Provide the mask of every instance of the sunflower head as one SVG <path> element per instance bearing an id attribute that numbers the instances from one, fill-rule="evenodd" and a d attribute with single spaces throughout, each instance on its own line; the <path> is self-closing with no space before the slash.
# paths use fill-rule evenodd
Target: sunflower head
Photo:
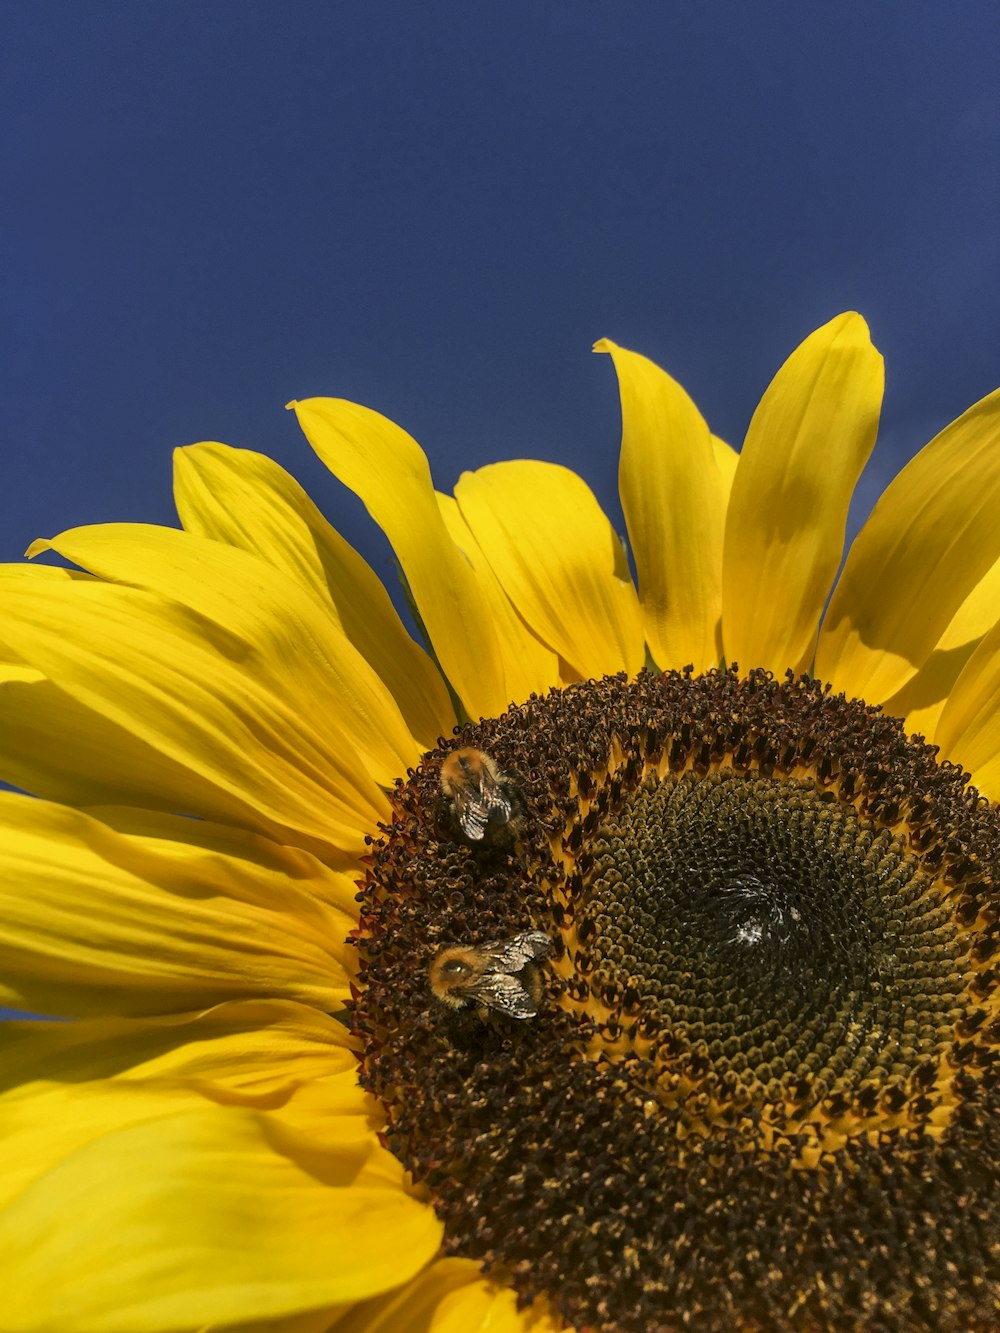
<path id="1" fill-rule="evenodd" d="M 607 341 L 623 399 L 619 486 L 630 553 L 583 480 L 567 469 L 527 459 L 480 468 L 440 494 L 420 446 L 377 412 L 332 398 L 293 405 L 313 448 L 360 498 L 393 545 L 423 642 L 411 636 L 378 578 L 282 469 L 260 455 L 207 443 L 178 451 L 175 489 L 183 532 L 128 524 L 79 529 L 33 544 L 77 566 L 0 569 L 0 779 L 33 795 L 0 792 L 0 1001 L 75 1022 L 21 1025 L 0 1032 L 0 1229 L 6 1333 L 330 1332 L 608 1333 L 994 1330 L 1000 1321 L 1000 393 L 977 403 L 903 468 L 843 557 L 847 505 L 876 438 L 883 366 L 861 317 L 847 313 L 807 337 L 768 386 L 739 454 L 715 436 L 682 387 L 647 359 Z"/>
<path id="2" fill-rule="evenodd" d="M 526 1301 L 559 1290 L 561 1309 L 576 1325 L 633 1331 L 665 1327 L 678 1308 L 716 1328 L 728 1317 L 758 1328 L 835 1326 L 853 1317 L 934 1318 L 959 1308 L 975 1324 L 997 1174 L 983 1166 L 996 1110 L 1000 1014 L 993 961 L 999 918 L 1000 819 L 956 769 L 879 712 L 807 679 L 730 671 L 618 677 L 568 687 L 460 734 L 459 748 L 432 752 L 395 796 L 393 820 L 373 845 L 357 942 L 362 964 L 352 1023 L 366 1044 L 362 1080 L 388 1109 L 387 1144 L 431 1191 L 451 1249 L 508 1274 Z M 440 778 L 468 753 L 489 755 L 492 772 L 518 772 L 525 808 L 516 840 L 500 848 L 459 839 L 440 816 Z M 511 952 L 496 968 L 510 985 L 531 960 L 516 951 L 527 938 L 549 940 L 538 1005 L 527 1019 L 498 1003 L 456 1009 L 435 979 L 442 960 Z"/>

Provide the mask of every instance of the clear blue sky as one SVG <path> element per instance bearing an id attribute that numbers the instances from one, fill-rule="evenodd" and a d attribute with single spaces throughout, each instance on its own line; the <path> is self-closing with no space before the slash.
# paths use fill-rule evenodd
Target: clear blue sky
<path id="1" fill-rule="evenodd" d="M 716 431 L 737 445 L 759 394 L 782 358 L 806 332 L 846 307 L 862 310 L 889 365 L 881 454 L 860 505 L 936 430 L 1000 382 L 1000 6 L 996 2 L 868 4 L 557 0 L 343 4 L 305 0 L 4 0 L 0 14 L 4 285 L 0 558 L 17 559 L 30 539 L 81 523 L 115 519 L 170 522 L 170 448 L 209 437 L 270 452 L 311 489 L 330 516 L 386 574 L 388 557 L 354 502 L 314 459 L 282 405 L 292 397 L 326 393 L 353 398 L 392 415 L 428 449 L 438 484 L 450 488 L 462 468 L 526 454 L 577 466 L 616 516 L 617 395 L 610 360 L 589 354 L 602 334 L 657 358 L 689 388 Z"/>

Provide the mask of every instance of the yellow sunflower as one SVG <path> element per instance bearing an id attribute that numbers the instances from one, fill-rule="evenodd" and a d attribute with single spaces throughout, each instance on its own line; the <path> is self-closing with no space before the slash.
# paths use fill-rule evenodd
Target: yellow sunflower
<path id="1" fill-rule="evenodd" d="M 715 437 L 682 387 L 645 358 L 608 342 L 622 397 L 621 496 L 634 566 L 584 481 L 565 468 L 528 460 L 483 467 L 440 495 L 419 445 L 378 413 L 337 399 L 294 404 L 309 444 L 365 505 L 394 548 L 426 646 L 411 638 L 378 579 L 277 464 L 212 442 L 177 451 L 175 494 L 183 531 L 127 524 L 80 528 L 35 544 L 77 567 L 7 566 L 0 577 L 0 778 L 29 794 L 1 793 L 0 1001 L 73 1021 L 5 1025 L 0 1098 L 0 1325 L 5 1333 L 184 1333 L 213 1329 L 356 1333 L 644 1333 L 672 1329 L 990 1329 L 1000 1322 L 1000 662 L 1000 392 L 983 400 L 935 438 L 890 484 L 840 567 L 848 503 L 874 442 L 884 379 L 863 319 L 846 313 L 809 336 L 776 373 L 737 453 Z"/>

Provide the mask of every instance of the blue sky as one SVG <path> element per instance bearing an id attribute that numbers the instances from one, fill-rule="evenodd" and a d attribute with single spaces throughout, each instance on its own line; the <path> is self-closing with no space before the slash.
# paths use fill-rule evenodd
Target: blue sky
<path id="1" fill-rule="evenodd" d="M 312 456 L 283 403 L 294 397 L 325 393 L 357 399 L 394 417 L 422 442 L 443 488 L 464 468 L 518 455 L 555 459 L 580 469 L 617 522 L 618 399 L 610 360 L 590 355 L 592 340 L 605 335 L 658 359 L 690 390 L 717 432 L 736 444 L 771 373 L 805 333 L 846 307 L 863 311 L 888 364 L 881 450 L 858 499 L 863 509 L 903 461 L 970 403 L 1000 385 L 1000 8 L 995 2 L 899 4 L 563 2 L 330 4 L 291 0 L 158 0 L 5 0 L 0 19 L 6 276 L 0 558 L 18 559 L 30 539 L 81 523 L 123 519 L 171 523 L 171 447 L 212 437 L 271 453 L 306 484 L 335 523 L 388 575 L 388 553 L 359 508 Z"/>

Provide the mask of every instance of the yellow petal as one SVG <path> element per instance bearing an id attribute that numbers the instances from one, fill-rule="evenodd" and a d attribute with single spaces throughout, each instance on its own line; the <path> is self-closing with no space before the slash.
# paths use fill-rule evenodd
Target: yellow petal
<path id="1" fill-rule="evenodd" d="M 294 1316 L 283 1317 L 278 1320 L 251 1321 L 228 1325 L 223 1333 L 332 1333 L 335 1323 L 338 1310 L 346 1307 L 328 1307 L 321 1310 Z M 221 1333 L 217 1325 L 202 1325 L 196 1333 Z"/>
<path id="2" fill-rule="evenodd" d="M 349 1032 L 339 1021 L 311 1006 L 271 999 L 225 1002 L 203 1012 L 145 1018 L 95 1018 L 66 1023 L 25 1021 L 0 1024 L 0 1088 L 9 1098 L 39 1095 L 28 1084 L 75 1084 L 112 1079 L 165 1096 L 175 1088 L 219 1101 L 268 1108 L 285 1103 L 302 1083 L 347 1074 L 353 1086 L 353 1099 L 341 1099 L 336 1113 L 367 1114 L 367 1098 L 356 1082 L 357 1058 Z"/>
<path id="3" fill-rule="evenodd" d="M 346 881 L 339 881 L 342 907 L 322 901 L 335 893 L 333 874 L 309 854 L 242 831 L 179 817 L 145 815 L 147 836 L 120 833 L 111 825 L 75 810 L 0 791 L 0 934 L 5 962 L 0 980 L 0 1003 L 38 1012 L 70 1016 L 93 1014 L 152 1014 L 208 1006 L 226 998 L 281 997 L 336 1011 L 349 992 L 345 938 L 355 921 Z"/>
<path id="4" fill-rule="evenodd" d="M 178 824 L 176 816 L 129 806 L 90 807 L 87 813 L 137 844 L 151 847 L 158 856 L 175 861 L 181 870 L 200 858 L 202 852 L 209 854 L 209 864 L 216 853 L 237 860 L 245 858 L 247 846 L 263 849 L 265 857 L 274 846 L 274 841 L 231 825 L 201 821 L 193 832 L 189 822 Z M 357 921 L 357 881 L 364 873 L 362 858 L 351 854 L 329 854 L 319 858 L 302 848 L 279 844 L 282 856 L 292 854 L 296 878 L 310 895 L 343 916 L 342 924 L 349 922 L 352 929 Z M 353 959 L 353 949 L 342 948 L 339 940 L 329 939 L 325 942 L 335 957 Z M 243 898 L 238 890 L 234 896 Z"/>
<path id="5" fill-rule="evenodd" d="M 155 1333 L 278 1317 L 359 1300 L 407 1280 L 434 1256 L 442 1230 L 429 1208 L 411 1199 L 373 1140 L 350 1140 L 337 1150 L 321 1150 L 262 1113 L 236 1108 L 208 1108 L 125 1127 L 87 1145 L 53 1166 L 0 1212 L 0 1253 L 4 1254 L 4 1333 L 48 1333 L 69 1328 L 79 1333 Z"/>
<path id="6" fill-rule="evenodd" d="M 285 639 L 279 622 L 274 639 L 267 639 L 267 621 L 261 621 L 262 641 L 248 639 L 204 614 L 147 591 L 92 581 L 68 583 L 0 577 L 0 645 L 37 669 L 96 717 L 102 717 L 203 779 L 192 785 L 192 801 L 179 807 L 183 812 L 238 820 L 257 829 L 312 848 L 359 848 L 367 831 L 388 813 L 387 803 L 336 719 L 337 695 L 323 684 L 323 662 L 303 663 L 302 643 Z M 193 804 L 205 784 L 219 794 L 211 808 Z M 385 753 L 388 743 L 383 736 L 375 744 Z"/>
<path id="7" fill-rule="evenodd" d="M 93 582 L 93 576 L 82 571 L 67 569 L 51 565 L 31 565 L 20 563 L 7 563 L 0 566 L 0 570 L 5 578 L 15 579 L 22 578 L 31 581 L 34 585 L 43 580 L 60 583 Z M 34 542 L 28 551 L 34 549 Z"/>
<path id="8" fill-rule="evenodd" d="M 739 459 L 739 454 L 727 443 L 713 434 L 712 439 L 713 453 L 723 493 L 724 502 L 727 507 Z"/>
<path id="9" fill-rule="evenodd" d="M 268 663 L 272 675 L 282 671 L 301 696 L 303 711 L 325 708 L 324 731 L 341 734 L 375 780 L 388 787 L 420 754 L 389 691 L 326 610 L 289 577 L 253 555 L 194 535 L 151 525 L 113 524 L 71 529 L 48 541 L 37 541 L 31 550 L 52 549 L 105 580 L 148 591 L 180 604 L 246 644 Z"/>
<path id="10" fill-rule="evenodd" d="M 501 586 L 462 515 L 457 502 L 452 496 L 437 493 L 437 502 L 450 536 L 473 570 L 483 602 L 490 608 L 492 619 L 497 628 L 498 649 L 502 656 L 504 672 L 511 703 L 523 703 L 533 692 L 544 693 L 561 683 L 557 656 L 534 635 L 517 613 Z"/>
<path id="11" fill-rule="evenodd" d="M 3 665 L 0 670 L 0 780 L 47 799 L 71 805 L 113 805 L 127 802 L 164 811 L 187 810 L 211 818 L 241 822 L 247 818 L 244 802 L 215 787 L 208 778 L 165 755 L 135 735 L 126 725 L 117 725 L 54 685 L 35 669 Z"/>
<path id="12" fill-rule="evenodd" d="M 1000 622 L 981 641 L 959 676 L 942 711 L 936 728 L 935 741 L 940 746 L 941 758 L 950 760 L 971 773 L 974 785 L 993 802 L 1000 801 Z"/>
<path id="13" fill-rule="evenodd" d="M 887 715 L 904 718 L 908 733 L 922 735 L 931 743 L 935 742 L 937 723 L 945 703 L 963 669 L 982 639 L 1000 617 L 1000 561 L 997 561 L 962 604 L 929 657 L 915 674 L 884 705 Z"/>
<path id="14" fill-rule="evenodd" d="M 45 680 L 42 673 L 33 668 L 10 663 L 0 664 L 0 686 L 26 684 L 36 684 Z"/>
<path id="15" fill-rule="evenodd" d="M 926 663 L 953 617 L 1000 556 L 1000 394 L 999 390 L 975 405 L 936 437 L 893 479 L 853 544 L 824 621 L 816 659 L 816 675 L 846 691 L 880 703 L 896 693 Z"/>
<path id="16" fill-rule="evenodd" d="M 621 543 L 588 487 L 574 472 L 556 465 L 531 460 L 494 464 L 461 476 L 454 492 L 462 514 L 507 595 L 533 632 L 585 679 L 624 670 L 633 675 L 644 663 L 644 640 L 641 615 Z"/>
<path id="17" fill-rule="evenodd" d="M 564 1326 L 561 1320 L 556 1320 L 537 1311 L 517 1309 L 515 1294 L 512 1290 L 481 1279 L 449 1293 L 436 1308 L 431 1326 L 432 1333 L 555 1333 Z"/>
<path id="18" fill-rule="evenodd" d="M 811 664 L 820 616 L 841 559 L 848 508 L 854 488 L 875 441 L 884 380 L 882 358 L 871 344 L 867 325 L 858 314 L 843 314 L 810 335 L 780 368 L 753 416 L 736 470 L 727 514 L 723 566 L 723 636 L 726 657 L 745 670 L 759 665 L 781 674 L 788 668 L 803 670 Z"/>
<path id="19" fill-rule="evenodd" d="M 115 1129 L 201 1106 L 207 1101 L 274 1111 L 284 1123 L 303 1129 L 312 1123 L 310 1109 L 300 1110 L 300 1093 L 318 1086 L 323 1092 L 323 1132 L 313 1138 L 320 1145 L 329 1141 L 328 1126 L 336 1120 L 342 1139 L 367 1137 L 375 1107 L 357 1083 L 357 1061 L 341 1024 L 311 1008 L 274 1002 L 256 1001 L 221 1005 L 206 1013 L 145 1020 L 97 1019 L 65 1023 L 25 1022 L 0 1024 L 3 1088 L 0 1107 L 0 1209 L 59 1160 Z"/>
<path id="20" fill-rule="evenodd" d="M 902 719 L 907 734 L 922 737 L 929 743 L 936 743 L 937 728 L 944 705 L 956 681 L 976 646 L 972 643 L 947 651 L 935 650 L 921 669 L 883 704 L 886 715 Z"/>
<path id="21" fill-rule="evenodd" d="M 402 1288 L 365 1302 L 342 1316 L 335 1325 L 336 1333 L 556 1333 L 565 1327 L 561 1319 L 554 1318 L 542 1309 L 543 1301 L 524 1311 L 517 1311 L 515 1295 L 510 1288 L 482 1277 L 477 1264 L 465 1259 L 443 1258 L 436 1261 Z"/>
<path id="22" fill-rule="evenodd" d="M 501 713 L 510 701 L 497 635 L 488 607 L 482 600 L 475 575 L 450 538 L 438 507 L 426 457 L 416 442 L 400 428 L 374 411 L 342 400 L 315 398 L 291 404 L 308 441 L 331 471 L 361 499 L 392 545 L 442 670 L 473 719 Z"/>
<path id="23" fill-rule="evenodd" d="M 716 461 L 716 451 L 706 422 L 682 387 L 654 363 L 605 339 L 595 344 L 594 350 L 610 352 L 619 380 L 622 417 L 622 439 L 619 472 L 620 495 L 636 567 L 646 640 L 657 664 L 664 669 L 692 664 L 697 672 L 719 664 L 722 655 L 721 612 L 722 545 L 729 483 Z"/>
<path id="24" fill-rule="evenodd" d="M 410 730 L 422 749 L 433 749 L 439 737 L 450 734 L 456 722 L 445 684 L 432 659 L 409 637 L 381 581 L 362 558 L 326 520 L 297 482 L 274 461 L 260 454 L 215 443 L 203 443 L 175 451 L 174 490 L 179 515 L 186 530 L 257 554 L 310 590 L 325 607 L 392 694 Z"/>

